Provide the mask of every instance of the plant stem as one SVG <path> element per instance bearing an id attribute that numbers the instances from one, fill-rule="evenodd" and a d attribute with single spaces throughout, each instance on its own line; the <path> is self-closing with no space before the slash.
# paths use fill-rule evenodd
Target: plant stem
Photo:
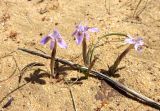
<path id="1" fill-rule="evenodd" d="M 119 64 L 120 64 L 121 61 L 126 55 L 130 50 L 130 49 L 134 48 L 133 47 L 132 43 L 131 45 L 128 45 L 130 46 L 126 49 L 119 55 L 114 63 L 110 68 L 110 70 L 112 73 L 113 75 L 115 73 L 117 69 Z"/>
<path id="2" fill-rule="evenodd" d="M 91 70 L 96 62 L 96 60 L 99 58 L 95 56 L 93 60 L 93 62 L 92 60 L 90 64 L 89 65 L 88 70 L 86 74 L 86 78 L 88 78 L 89 75 Z"/>
<path id="3" fill-rule="evenodd" d="M 87 50 L 86 37 L 84 37 L 82 44 L 82 51 L 84 64 L 86 67 L 88 65 L 87 58 L 86 60 L 87 56 Z"/>
<path id="4" fill-rule="evenodd" d="M 55 70 L 55 61 L 56 51 L 57 45 L 56 40 L 54 46 L 54 47 L 51 54 L 51 59 L 50 64 L 51 76 L 54 77 L 56 76 L 55 72 L 54 68 Z"/>

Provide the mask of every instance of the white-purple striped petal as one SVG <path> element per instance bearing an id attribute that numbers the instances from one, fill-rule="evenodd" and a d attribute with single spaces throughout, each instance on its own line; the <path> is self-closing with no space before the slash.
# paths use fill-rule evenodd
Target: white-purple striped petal
<path id="1" fill-rule="evenodd" d="M 142 46 L 138 44 L 135 44 L 134 47 L 136 51 L 141 52 L 142 52 Z"/>
<path id="2" fill-rule="evenodd" d="M 141 52 L 142 51 L 142 47 L 144 44 L 143 39 L 140 37 L 139 37 L 136 39 L 129 35 L 128 34 L 128 38 L 126 38 L 124 42 L 129 44 L 133 44 L 136 51 Z"/>

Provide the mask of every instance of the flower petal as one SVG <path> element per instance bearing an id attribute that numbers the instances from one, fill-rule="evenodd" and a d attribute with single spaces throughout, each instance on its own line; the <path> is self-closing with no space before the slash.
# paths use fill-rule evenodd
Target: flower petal
<path id="1" fill-rule="evenodd" d="M 41 41 L 40 43 L 44 45 L 45 44 L 50 40 L 50 36 L 44 36 Z"/>
<path id="2" fill-rule="evenodd" d="M 86 37 L 87 40 L 89 40 L 89 32 L 88 34 L 89 30 L 91 32 L 98 32 L 99 31 L 98 28 L 92 27 L 88 27 L 87 25 L 83 26 L 85 25 L 81 25 L 81 22 L 80 24 L 76 26 L 76 30 L 73 32 L 72 36 L 75 36 L 76 40 L 76 42 L 78 45 L 82 43 L 84 37 Z"/>
<path id="3" fill-rule="evenodd" d="M 142 45 L 136 44 L 135 43 L 134 47 L 136 51 L 141 52 L 142 52 Z"/>
<path id="4" fill-rule="evenodd" d="M 87 26 L 83 26 L 83 31 L 86 32 L 91 28 Z"/>
<path id="5" fill-rule="evenodd" d="M 136 44 L 143 45 L 144 45 L 143 38 L 139 37 L 138 37 L 136 41 Z"/>
<path id="6" fill-rule="evenodd" d="M 61 34 L 55 29 L 52 36 L 53 36 L 56 41 L 61 48 L 67 48 L 67 44 L 65 42 L 62 38 Z"/>
<path id="7" fill-rule="evenodd" d="M 142 46 L 144 45 L 143 38 L 140 37 L 136 39 L 136 42 L 134 46 L 136 51 L 137 50 L 139 52 L 143 51 L 142 50 Z"/>
<path id="8" fill-rule="evenodd" d="M 83 27 L 82 22 L 81 22 L 77 25 L 76 26 L 77 31 L 84 31 L 84 25 Z"/>
<path id="9" fill-rule="evenodd" d="M 130 38 L 126 38 L 124 42 L 130 44 L 135 44 L 135 40 L 136 39 L 132 38 L 128 37 Z"/>
<path id="10" fill-rule="evenodd" d="M 60 42 L 58 42 L 58 45 L 62 48 L 67 48 L 67 45 L 65 41 L 63 40 Z"/>
<path id="11" fill-rule="evenodd" d="M 74 36 L 78 33 L 77 28 L 72 34 L 72 36 Z"/>
<path id="12" fill-rule="evenodd" d="M 77 27 L 77 31 L 82 32 L 83 32 L 87 31 L 85 26 L 80 25 Z"/>
<path id="13" fill-rule="evenodd" d="M 56 38 L 58 45 L 62 48 L 67 48 L 67 44 L 66 43 L 62 38 L 58 38 L 57 40 Z"/>
<path id="14" fill-rule="evenodd" d="M 89 28 L 88 31 L 93 32 L 98 32 L 99 30 L 100 29 L 96 28 L 92 27 L 94 28 Z"/>
<path id="15" fill-rule="evenodd" d="M 79 46 L 82 42 L 84 37 L 84 33 L 82 33 L 78 32 L 76 35 L 76 42 Z"/>
<path id="16" fill-rule="evenodd" d="M 55 29 L 53 33 L 54 38 L 56 39 L 62 36 L 60 34 L 58 31 L 58 30 Z"/>
<path id="17" fill-rule="evenodd" d="M 55 41 L 51 41 L 50 44 L 50 49 L 53 49 L 55 45 Z"/>

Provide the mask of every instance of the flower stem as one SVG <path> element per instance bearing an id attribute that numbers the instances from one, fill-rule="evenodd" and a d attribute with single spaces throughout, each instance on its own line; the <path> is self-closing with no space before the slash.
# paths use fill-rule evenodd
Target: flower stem
<path id="1" fill-rule="evenodd" d="M 54 47 L 51 54 L 51 59 L 50 64 L 51 76 L 53 77 L 57 76 L 55 74 L 54 68 L 55 70 L 55 59 L 56 53 L 57 43 L 55 41 Z"/>
<path id="2" fill-rule="evenodd" d="M 119 65 L 121 61 L 126 55 L 130 50 L 130 49 L 134 48 L 133 47 L 132 43 L 130 46 L 129 44 L 129 47 L 122 52 L 117 58 L 113 65 L 111 66 L 109 70 L 110 70 L 109 73 L 110 71 L 113 75 L 117 70 L 118 66 Z"/>
<path id="3" fill-rule="evenodd" d="M 87 57 L 87 49 L 86 38 L 84 37 L 82 44 L 82 51 L 84 64 L 86 67 L 88 64 L 86 59 Z"/>
<path id="4" fill-rule="evenodd" d="M 90 73 L 91 70 L 96 62 L 98 58 L 98 57 L 95 56 L 94 58 L 89 65 L 87 73 L 86 72 L 85 77 L 87 80 Z"/>

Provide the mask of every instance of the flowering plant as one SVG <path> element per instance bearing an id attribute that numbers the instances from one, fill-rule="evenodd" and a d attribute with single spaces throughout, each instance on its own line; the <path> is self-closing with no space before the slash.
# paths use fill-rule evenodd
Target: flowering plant
<path id="1" fill-rule="evenodd" d="M 50 40 L 51 40 L 50 45 L 50 49 L 52 49 L 51 58 L 50 66 L 51 74 L 54 78 L 56 75 L 56 73 L 54 69 L 55 69 L 55 58 L 56 54 L 57 42 L 58 44 L 61 48 L 67 48 L 67 44 L 66 43 L 62 38 L 62 37 L 58 31 L 59 30 L 54 30 L 53 33 L 47 35 L 42 38 L 41 43 L 42 44 L 44 45 L 45 44 Z"/>
<path id="2" fill-rule="evenodd" d="M 82 44 L 82 52 L 84 64 L 87 66 L 89 65 L 89 63 L 87 59 L 87 53 L 88 53 L 86 40 L 89 40 L 90 37 L 89 32 L 98 32 L 99 31 L 98 28 L 85 26 L 81 25 L 81 23 L 74 28 L 76 28 L 72 35 L 75 37 L 76 41 L 76 42 L 78 45 Z"/>
<path id="3" fill-rule="evenodd" d="M 134 39 L 131 35 L 127 35 L 127 38 L 124 40 L 125 44 L 129 44 L 128 48 L 125 49 L 118 57 L 112 66 L 110 67 L 108 72 L 111 74 L 115 74 L 116 71 L 117 73 L 118 69 L 119 71 L 118 66 L 123 58 L 124 58 L 129 51 L 134 48 L 136 51 L 141 52 L 142 52 L 142 46 L 144 46 L 144 43 L 142 38 L 141 37 L 135 38 Z"/>

